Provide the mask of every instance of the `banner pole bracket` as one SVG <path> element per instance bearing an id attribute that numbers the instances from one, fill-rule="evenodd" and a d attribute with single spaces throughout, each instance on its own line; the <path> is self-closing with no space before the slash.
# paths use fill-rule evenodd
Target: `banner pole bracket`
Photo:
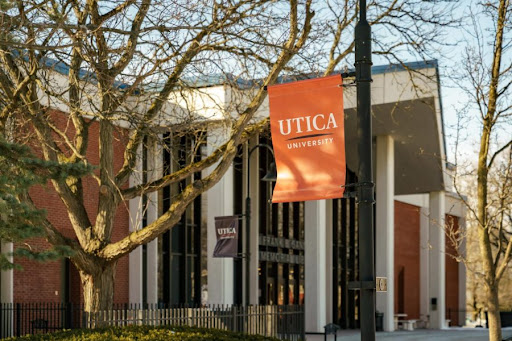
<path id="1" fill-rule="evenodd" d="M 356 183 L 352 183 L 344 185 L 339 186 L 345 188 L 372 188 L 376 185 L 375 184 L 374 182 L 360 182 Z M 348 191 L 343 194 L 343 198 L 357 198 L 357 191 Z M 375 200 L 358 200 L 358 203 L 366 203 L 371 204 L 375 203 Z"/>
<path id="2" fill-rule="evenodd" d="M 372 188 L 375 186 L 374 182 L 359 182 L 357 183 L 352 183 L 344 185 L 342 185 L 339 187 L 345 188 L 349 188 L 366 187 Z"/>
<path id="3" fill-rule="evenodd" d="M 376 282 L 374 281 L 352 281 L 348 283 L 348 289 L 351 290 L 375 290 L 376 288 Z"/>

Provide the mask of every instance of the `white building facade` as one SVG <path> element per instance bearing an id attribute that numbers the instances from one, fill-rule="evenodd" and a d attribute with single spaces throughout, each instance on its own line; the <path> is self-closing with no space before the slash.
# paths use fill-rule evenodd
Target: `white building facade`
<path id="1" fill-rule="evenodd" d="M 327 323 L 336 323 L 345 328 L 358 328 L 358 293 L 348 290 L 348 282 L 357 279 L 357 206 L 355 198 L 283 204 L 270 204 L 271 184 L 260 181 L 272 159 L 267 149 L 263 148 L 247 157 L 247 151 L 258 144 L 271 144 L 271 138 L 267 134 L 253 137 L 219 183 L 198 200 L 182 224 L 153 244 L 130 254 L 130 298 L 132 302 L 239 304 L 275 304 L 305 304 L 306 332 L 321 332 Z M 451 258 L 447 248 L 445 220 L 447 216 L 457 219 L 457 228 L 465 228 L 465 211 L 459 199 L 451 193 L 450 179 L 447 175 L 444 136 L 437 65 L 435 61 L 427 63 L 411 63 L 406 67 L 386 66 L 373 68 L 372 105 L 374 145 L 375 213 L 375 252 L 376 276 L 388 278 L 388 291 L 377 293 L 377 311 L 383 313 L 383 330 L 395 330 L 394 314 L 401 313 L 429 328 L 444 328 L 450 323 L 463 324 L 463 317 L 453 315 L 465 309 L 465 273 L 462 264 L 456 264 L 456 281 L 447 286 L 446 261 Z M 239 249 L 245 254 L 244 201 L 249 195 L 251 199 L 250 262 L 240 259 L 212 258 L 215 242 L 214 217 L 240 215 L 242 238 Z M 348 183 L 357 181 L 357 157 L 355 88 L 347 87 L 344 96 Z M 144 218 L 137 203 L 131 205 L 132 217 L 140 217 L 134 223 L 155 219 L 165 206 L 166 194 L 160 194 L 151 199 L 152 205 Z M 207 144 L 200 150 L 205 156 L 229 137 L 229 131 L 221 125 L 213 125 L 207 133 Z M 415 218 L 401 227 L 418 236 L 410 243 L 404 243 L 403 235 L 397 236 L 396 217 L 403 217 L 402 204 L 411 209 Z M 222 85 L 209 89 L 225 102 L 226 109 L 236 96 L 234 91 Z M 414 254 L 415 263 L 397 267 L 397 250 L 405 248 Z M 162 151 L 156 144 L 150 154 L 155 156 L 156 163 L 172 164 L 172 155 L 161 158 Z M 259 111 L 259 117 L 268 116 L 268 104 Z M 452 288 L 450 295 L 458 298 L 447 303 L 447 287 Z M 412 286 L 418 293 L 410 297 L 405 291 Z M 209 108 L 211 117 L 215 116 L 215 109 Z M 247 180 L 247 170 L 250 166 L 251 177 Z"/>
<path id="2" fill-rule="evenodd" d="M 259 148 L 248 157 L 248 151 L 259 144 L 271 145 L 270 134 L 262 134 L 252 138 L 240 151 L 232 166 L 215 186 L 195 201 L 183 216 L 180 223 L 160 238 L 133 251 L 129 256 L 129 303 L 194 304 L 304 304 L 306 332 L 323 332 L 324 325 L 333 322 L 344 328 L 359 328 L 359 297 L 357 292 L 348 289 L 348 282 L 358 280 L 358 234 L 356 198 L 347 193 L 347 198 L 296 203 L 270 204 L 272 184 L 260 181 L 273 159 L 267 148 Z M 436 329 L 445 328 L 449 319 L 452 324 L 463 324 L 463 317 L 458 312 L 465 309 L 465 272 L 462 264 L 453 264 L 446 238 L 447 220 L 456 221 L 453 225 L 462 230 L 465 226 L 465 211 L 458 197 L 451 193 L 450 179 L 447 175 L 444 136 L 437 65 L 435 61 L 426 63 L 410 63 L 407 67 L 387 66 L 373 68 L 372 107 L 374 145 L 375 213 L 375 256 L 376 276 L 388 278 L 388 291 L 377 293 L 376 309 L 383 314 L 383 330 L 395 330 L 394 316 L 399 313 L 422 322 L 423 326 Z M 197 160 L 209 154 L 229 137 L 228 125 L 222 125 L 223 114 L 232 112 L 234 105 L 244 95 L 225 85 L 207 87 L 195 100 L 195 111 L 214 124 L 205 124 L 205 139 L 201 141 L 165 133 L 159 141 L 149 141 L 141 154 L 140 173 L 155 178 L 178 169 L 193 158 Z M 143 198 L 130 200 L 130 229 L 138 229 L 157 219 L 169 206 L 176 192 L 193 179 L 188 180 Z M 216 241 L 214 217 L 239 215 L 241 228 L 240 253 L 250 254 L 250 259 L 213 258 L 213 251 Z M 344 95 L 347 174 L 347 183 L 356 183 L 358 166 L 355 87 L 346 86 Z M 12 302 L 13 272 L 1 272 L 1 303 Z M 251 197 L 250 231 L 245 231 L 245 199 Z M 268 102 L 258 112 L 259 119 L 268 116 Z M 132 177 L 131 186 L 147 179 Z M 1 252 L 8 252 L 13 247 L 3 243 Z M 194 175 L 195 179 L 208 174 L 210 169 Z"/>

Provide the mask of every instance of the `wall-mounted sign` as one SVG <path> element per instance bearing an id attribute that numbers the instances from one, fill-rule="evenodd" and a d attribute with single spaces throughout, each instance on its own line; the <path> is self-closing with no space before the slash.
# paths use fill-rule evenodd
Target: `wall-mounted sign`
<path id="1" fill-rule="evenodd" d="M 387 292 L 387 278 L 385 277 L 376 277 L 376 291 L 379 292 Z"/>
<path id="2" fill-rule="evenodd" d="M 260 251 L 259 254 L 259 260 L 262 261 L 276 262 L 280 263 L 297 264 L 304 264 L 304 255 L 288 254 L 278 253 L 274 252 Z"/>
<path id="3" fill-rule="evenodd" d="M 215 217 L 215 227 L 217 239 L 217 242 L 214 249 L 213 257 L 239 257 L 238 246 L 238 235 L 239 216 L 224 216 L 222 217 Z"/>
<path id="4" fill-rule="evenodd" d="M 273 192 L 272 203 L 338 198 L 342 197 L 345 183 L 345 151 L 342 79 L 340 75 L 326 77 L 276 85 L 268 87 L 272 141 L 275 154 L 277 170 L 277 181 Z"/>
<path id="5" fill-rule="evenodd" d="M 259 242 L 260 246 L 266 246 L 283 248 L 285 249 L 304 250 L 304 241 L 276 237 L 268 236 L 261 236 L 260 234 L 259 238 Z"/>

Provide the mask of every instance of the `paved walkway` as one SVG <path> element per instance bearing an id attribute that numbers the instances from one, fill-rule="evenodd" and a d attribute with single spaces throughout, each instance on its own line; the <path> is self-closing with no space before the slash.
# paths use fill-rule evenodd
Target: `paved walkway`
<path id="1" fill-rule="evenodd" d="M 488 340 L 488 330 L 484 328 L 464 328 L 454 327 L 449 329 L 437 330 L 418 329 L 413 331 L 378 332 L 376 334 L 376 340 L 414 340 L 421 341 L 425 340 L 430 341 L 483 341 Z M 342 341 L 360 341 L 360 334 L 359 330 L 343 330 L 338 332 L 337 336 L 337 340 Z M 306 341 L 324 341 L 324 335 L 306 335 Z M 512 338 L 512 327 L 503 328 L 503 338 L 504 340 Z M 334 340 L 334 336 L 331 335 L 326 339 L 330 341 Z"/>

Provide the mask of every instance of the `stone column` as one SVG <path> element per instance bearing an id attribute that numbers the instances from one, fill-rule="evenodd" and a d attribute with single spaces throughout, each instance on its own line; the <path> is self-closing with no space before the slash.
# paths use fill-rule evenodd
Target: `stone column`
<path id="1" fill-rule="evenodd" d="M 13 269 L 10 270 L 0 271 L 0 303 L 13 303 L 14 299 L 13 298 Z M 4 254 L 8 254 L 13 252 L 13 243 L 5 243 L 0 241 L 0 252 Z M 12 257 L 8 256 L 11 260 L 12 260 Z"/>
<path id="2" fill-rule="evenodd" d="M 129 303 L 136 304 L 142 304 L 143 300 L 143 285 L 142 281 L 143 275 L 143 249 L 141 245 L 129 253 Z M 143 204 L 142 197 L 137 197 L 129 200 L 129 230 L 130 232 L 138 230 L 142 228 L 142 224 Z M 136 168 L 133 174 L 130 176 L 129 185 L 131 187 L 141 184 L 142 180 L 142 147 L 137 152 L 137 161 Z"/>
<path id="3" fill-rule="evenodd" d="M 146 251 L 146 286 L 147 290 L 146 297 L 146 302 L 150 304 L 158 304 L 158 238 L 147 244 Z M 147 168 L 148 172 L 147 177 L 149 181 L 160 179 L 163 173 L 163 150 L 159 141 L 153 140 L 148 145 L 148 153 Z M 159 197 L 158 190 L 147 195 L 147 224 L 150 224 L 159 218 L 159 204 L 158 199 Z"/>
<path id="4" fill-rule="evenodd" d="M 430 209 L 429 222 L 429 244 L 430 248 L 429 259 L 429 301 L 430 328 L 435 329 L 440 329 L 445 328 L 445 254 L 445 194 L 443 190 L 436 192 L 431 192 L 429 202 Z"/>
<path id="5" fill-rule="evenodd" d="M 8 270 L 0 271 L 0 303 L 5 304 L 10 303 L 10 304 L 14 303 L 13 290 L 13 278 L 14 273 L 12 269 Z M 4 311 L 3 321 L 0 320 L 0 339 L 7 337 L 12 336 L 15 318 L 13 315 L 13 311 L 8 311 Z M 0 252 L 6 255 L 13 252 L 13 243 L 6 243 L 0 241 Z M 8 256 L 11 260 L 13 258 Z"/>
<path id="6" fill-rule="evenodd" d="M 420 255 L 420 319 L 427 322 L 430 309 L 429 273 L 429 258 L 430 254 L 429 239 L 429 231 L 430 227 L 429 218 L 429 211 L 428 207 L 420 207 L 420 250 L 419 248 Z"/>
<path id="7" fill-rule="evenodd" d="M 376 310 L 380 312 L 384 313 L 383 327 L 385 331 L 394 331 L 394 189 L 395 185 L 394 180 L 394 139 L 390 136 L 377 136 L 376 153 L 376 277 L 387 277 L 387 292 L 376 292 Z"/>
<path id="8" fill-rule="evenodd" d="M 326 313 L 326 302 L 327 296 L 332 297 L 326 293 L 326 249 L 327 245 L 326 234 L 326 200 L 319 200 L 317 201 L 307 201 L 305 204 L 305 328 L 306 332 L 323 332 L 323 327 L 327 324 Z"/>
<path id="9" fill-rule="evenodd" d="M 204 195 L 207 195 L 207 236 L 208 241 L 207 245 L 208 291 L 208 304 L 233 304 L 234 300 L 233 276 L 234 272 L 233 259 L 229 258 L 213 258 L 213 251 L 216 244 L 215 224 L 214 218 L 218 216 L 225 216 L 233 214 L 233 197 L 234 191 L 233 170 L 231 166 L 220 181 Z M 227 132 L 223 129 L 208 131 L 208 155 L 225 141 L 228 137 Z M 210 171 L 214 169 L 216 165 L 210 167 Z"/>
<path id="10" fill-rule="evenodd" d="M 326 259 L 325 263 L 326 279 L 326 286 L 325 290 L 326 302 L 326 323 L 336 323 L 333 319 L 333 305 L 335 304 L 331 298 L 333 297 L 333 229 L 333 204 L 332 200 L 326 200 L 326 214 L 325 212 L 326 219 L 325 228 L 326 234 L 325 255 Z"/>

